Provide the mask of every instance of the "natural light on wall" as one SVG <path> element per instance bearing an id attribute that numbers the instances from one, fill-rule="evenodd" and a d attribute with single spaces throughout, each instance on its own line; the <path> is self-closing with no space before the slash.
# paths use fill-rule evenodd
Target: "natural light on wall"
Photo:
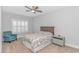
<path id="1" fill-rule="evenodd" d="M 28 32 L 28 21 L 17 20 L 13 20 L 12 23 L 12 32 L 17 34 L 21 34 L 27 32 Z"/>

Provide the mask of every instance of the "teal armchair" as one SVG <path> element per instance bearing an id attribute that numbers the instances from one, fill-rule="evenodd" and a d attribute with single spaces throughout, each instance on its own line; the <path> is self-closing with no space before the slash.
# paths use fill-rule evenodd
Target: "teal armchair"
<path id="1" fill-rule="evenodd" d="M 3 37 L 4 41 L 10 42 L 17 39 L 17 35 L 16 34 L 12 34 L 12 32 L 10 31 L 6 31 L 4 32 L 3 33 Z"/>

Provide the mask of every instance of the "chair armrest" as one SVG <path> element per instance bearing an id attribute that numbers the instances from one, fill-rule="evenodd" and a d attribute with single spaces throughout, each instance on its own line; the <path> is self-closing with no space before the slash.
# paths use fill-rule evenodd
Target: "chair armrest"
<path id="1" fill-rule="evenodd" d="M 12 36 L 16 36 L 17 38 L 17 34 L 12 34 Z"/>

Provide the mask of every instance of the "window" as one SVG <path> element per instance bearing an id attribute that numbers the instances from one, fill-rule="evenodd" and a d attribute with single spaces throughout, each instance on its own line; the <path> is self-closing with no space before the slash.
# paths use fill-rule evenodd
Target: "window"
<path id="1" fill-rule="evenodd" d="M 26 21 L 14 20 L 12 22 L 13 26 L 12 27 L 12 32 L 18 34 L 24 33 L 28 31 L 28 22 Z"/>

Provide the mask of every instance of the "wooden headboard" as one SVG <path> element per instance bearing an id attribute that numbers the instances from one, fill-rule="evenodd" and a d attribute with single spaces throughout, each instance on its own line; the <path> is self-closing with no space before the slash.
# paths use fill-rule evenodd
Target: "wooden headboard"
<path id="1" fill-rule="evenodd" d="M 54 27 L 42 26 L 40 27 L 40 31 L 42 31 L 51 32 L 54 36 Z"/>

